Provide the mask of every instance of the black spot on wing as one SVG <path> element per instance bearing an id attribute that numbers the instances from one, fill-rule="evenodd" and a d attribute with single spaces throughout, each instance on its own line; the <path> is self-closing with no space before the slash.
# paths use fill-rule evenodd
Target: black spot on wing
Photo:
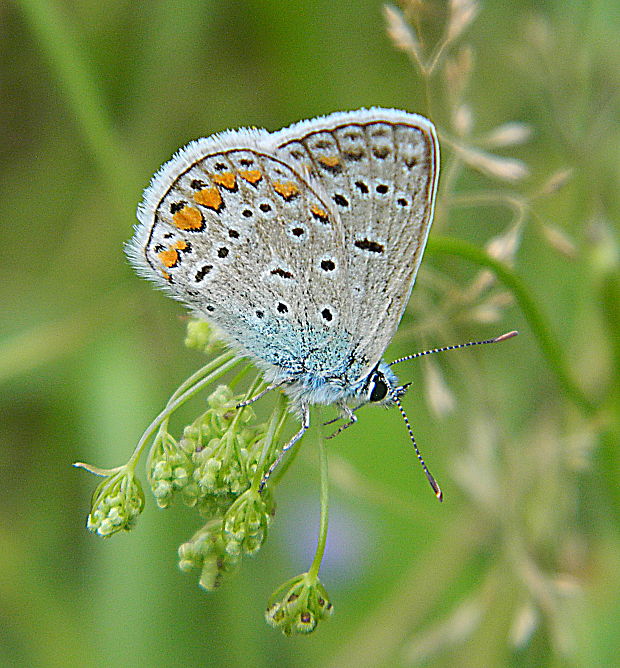
<path id="1" fill-rule="evenodd" d="M 384 249 L 383 245 L 375 241 L 370 240 L 365 238 L 366 239 L 356 240 L 353 244 L 358 248 L 369 252 L 378 253 L 383 253 Z"/>
<path id="2" fill-rule="evenodd" d="M 293 274 L 292 273 L 281 268 L 278 268 L 271 270 L 271 274 L 274 275 L 281 276 L 279 277 L 287 279 L 291 279 L 293 278 Z"/>
<path id="3" fill-rule="evenodd" d="M 195 277 L 195 281 L 198 282 L 202 281 L 206 275 L 210 272 L 213 267 L 212 265 L 205 265 L 196 273 Z"/>

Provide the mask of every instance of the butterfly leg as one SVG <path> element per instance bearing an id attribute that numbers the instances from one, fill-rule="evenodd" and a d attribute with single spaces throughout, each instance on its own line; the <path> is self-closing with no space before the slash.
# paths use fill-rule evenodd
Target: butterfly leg
<path id="1" fill-rule="evenodd" d="M 273 472 L 277 467 L 287 452 L 304 434 L 310 426 L 310 413 L 308 405 L 304 405 L 301 407 L 302 413 L 301 420 L 302 424 L 299 430 L 283 447 L 277 458 L 271 465 L 265 474 L 260 484 L 259 491 L 263 489 Z"/>
<path id="2" fill-rule="evenodd" d="M 283 380 L 269 385 L 257 394 L 250 398 L 237 404 L 236 408 L 242 408 L 252 404 L 257 401 L 269 392 L 296 379 L 292 378 L 286 378 Z"/>
<path id="3" fill-rule="evenodd" d="M 340 407 L 344 414 L 342 418 L 348 418 L 348 421 L 340 427 L 333 433 L 326 438 L 330 439 L 334 437 L 349 427 L 357 422 L 357 417 L 352 409 L 347 405 L 343 403 Z M 331 424 L 341 418 L 340 418 L 337 418 L 323 424 Z"/>

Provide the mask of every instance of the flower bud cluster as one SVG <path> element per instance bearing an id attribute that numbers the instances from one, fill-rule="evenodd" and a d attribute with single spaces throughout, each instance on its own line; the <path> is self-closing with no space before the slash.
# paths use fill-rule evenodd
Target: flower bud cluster
<path id="1" fill-rule="evenodd" d="M 270 494 L 264 491 L 260 493 L 252 489 L 248 489 L 232 503 L 226 512 L 212 518 L 194 536 L 191 540 L 181 545 L 179 549 L 179 568 L 186 572 L 197 567 L 201 570 L 200 585 L 207 590 L 218 588 L 225 576 L 234 571 L 241 561 L 244 554 L 253 554 L 258 551 L 266 538 L 268 525 L 274 513 L 274 505 Z"/>
<path id="2" fill-rule="evenodd" d="M 231 555 L 227 553 L 222 533 L 222 518 L 210 521 L 195 534 L 191 540 L 181 545 L 178 550 L 180 570 L 187 572 L 196 568 L 202 570 L 199 582 L 203 588 L 210 591 L 218 588 L 226 575 L 234 571 L 240 562 L 240 558 L 236 555 Z"/>
<path id="3" fill-rule="evenodd" d="M 203 320 L 190 320 L 187 325 L 185 344 L 186 347 L 200 351 L 208 355 L 212 355 L 220 352 L 225 348 L 225 343 L 219 338 L 212 325 Z"/>
<path id="4" fill-rule="evenodd" d="M 147 468 L 148 476 L 152 491 L 159 506 L 165 508 L 170 505 L 175 494 L 180 493 L 185 505 L 196 506 L 203 516 L 210 517 L 222 516 L 240 494 L 249 488 L 258 466 L 266 432 L 266 425 L 251 425 L 256 416 L 250 407 L 236 408 L 241 398 L 234 395 L 229 386 L 221 385 L 208 397 L 209 409 L 185 429 L 179 443 L 164 429 L 158 436 L 151 451 Z"/>
<path id="5" fill-rule="evenodd" d="M 144 506 L 145 499 L 140 483 L 130 470 L 123 468 L 102 481 L 96 489 L 93 495 L 90 513 L 87 520 L 87 529 L 103 537 L 108 537 L 120 531 L 127 531 L 133 528 Z"/>
<path id="6" fill-rule="evenodd" d="M 252 425 L 255 415 L 251 408 L 237 408 L 240 398 L 234 396 L 229 387 L 221 385 L 208 398 L 210 409 L 185 430 L 180 445 L 184 451 L 192 453 L 193 471 L 193 478 L 199 487 L 201 498 L 228 496 L 236 497 L 249 487 L 257 467 L 266 430 L 266 425 Z"/>
<path id="7" fill-rule="evenodd" d="M 275 511 L 275 507 L 271 496 L 266 489 L 261 493 L 253 489 L 248 489 L 231 506 L 224 517 L 223 534 L 227 553 L 233 555 L 254 554 L 260 549 L 267 536 L 267 530 Z"/>
<path id="8" fill-rule="evenodd" d="M 279 628 L 286 636 L 297 634 L 306 634 L 312 632 L 320 621 L 330 616 L 333 611 L 333 607 L 328 598 L 327 592 L 317 577 L 313 577 L 308 573 L 304 573 L 287 582 L 275 591 L 270 598 L 268 607 L 265 613 L 265 617 L 268 624 L 275 628 Z"/>
<path id="9" fill-rule="evenodd" d="M 173 497 L 176 492 L 180 492 L 185 503 L 190 506 L 195 506 L 199 493 L 199 489 L 193 478 L 194 465 L 190 454 L 183 450 L 172 436 L 165 431 L 158 439 L 150 455 L 147 469 L 147 473 L 152 492 L 159 508 L 167 508 L 172 502 Z"/>
<path id="10" fill-rule="evenodd" d="M 268 490 L 258 491 L 255 478 L 259 462 L 263 469 L 271 464 L 262 455 L 267 429 L 267 425 L 254 425 L 255 415 L 250 407 L 238 408 L 241 397 L 235 396 L 229 386 L 221 385 L 207 398 L 209 409 L 184 430 L 182 439 L 178 442 L 167 433 L 165 424 L 159 433 L 149 456 L 148 471 L 149 480 L 158 505 L 163 508 L 169 506 L 175 494 L 180 493 L 185 504 L 196 507 L 208 522 L 187 542 L 179 547 L 179 566 L 184 571 L 196 568 L 201 570 L 200 583 L 203 588 L 211 590 L 218 587 L 224 577 L 235 569 L 245 554 L 255 554 L 266 540 L 268 526 L 274 513 L 273 500 Z"/>

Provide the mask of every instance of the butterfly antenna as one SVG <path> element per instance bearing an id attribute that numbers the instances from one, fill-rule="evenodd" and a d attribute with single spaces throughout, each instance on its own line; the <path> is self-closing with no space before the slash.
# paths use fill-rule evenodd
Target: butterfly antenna
<path id="1" fill-rule="evenodd" d="M 480 341 L 473 341 L 465 343 L 427 350 L 422 352 L 419 352 L 399 358 L 389 363 L 388 366 L 392 366 L 401 362 L 406 361 L 427 355 L 442 352 L 468 347 L 493 343 L 498 343 L 512 338 L 518 334 L 518 331 L 514 330 L 492 339 Z"/>
<path id="2" fill-rule="evenodd" d="M 410 438 L 415 450 L 417 457 L 428 480 L 437 498 L 441 502 L 443 499 L 443 495 L 441 489 L 426 465 L 418 448 L 410 423 L 399 398 L 396 396 L 394 400 L 399 409 L 408 430 Z"/>

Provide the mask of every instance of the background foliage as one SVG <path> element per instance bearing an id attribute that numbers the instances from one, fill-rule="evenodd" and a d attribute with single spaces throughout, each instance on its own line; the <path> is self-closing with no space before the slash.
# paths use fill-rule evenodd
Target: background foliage
<path id="1" fill-rule="evenodd" d="M 431 237 L 465 240 L 515 269 L 500 286 L 481 273 L 484 258 L 436 241 L 425 260 L 411 306 L 387 358 L 429 347 L 521 329 L 516 340 L 400 369 L 401 378 L 415 383 L 406 400 L 416 437 L 447 498 L 439 507 L 417 467 L 397 411 L 363 410 L 361 424 L 329 442 L 332 495 L 328 551 L 321 574 L 337 613 L 308 638 L 287 639 L 265 626 L 262 615 L 268 595 L 279 583 L 308 566 L 319 522 L 316 452 L 309 438 L 277 490 L 278 512 L 265 548 L 221 589 L 207 595 L 176 569 L 176 548 L 196 527 L 180 506 L 161 512 L 151 500 L 135 531 L 102 542 L 83 527 L 94 479 L 69 467 L 77 459 L 112 467 L 125 461 L 139 435 L 176 386 L 204 361 L 183 347 L 181 308 L 135 277 L 122 255 L 142 188 L 156 168 L 187 140 L 229 127 L 256 125 L 272 129 L 332 110 L 381 105 L 428 113 L 424 81 L 413 61 L 388 38 L 381 3 L 375 1 L 161 2 L 16 0 L 0 5 L 2 264 L 0 508 L 0 661 L 3 665 L 58 666 L 192 665 L 315 666 L 613 665 L 618 661 L 620 601 L 618 324 L 618 178 L 620 21 L 615 2 L 487 2 L 461 42 L 470 43 L 475 65 L 463 104 L 438 76 L 432 79 L 433 116 L 445 131 L 443 187 L 446 195 Z M 509 179 L 476 168 L 475 139 L 529 171 Z M 447 8 L 437 1 L 417 27 L 436 40 Z M 488 137 L 495 128 L 516 119 L 527 124 L 518 142 Z M 491 185 L 501 194 L 497 200 L 475 198 Z M 405 16 L 417 15 L 418 2 L 403 4 Z"/>

